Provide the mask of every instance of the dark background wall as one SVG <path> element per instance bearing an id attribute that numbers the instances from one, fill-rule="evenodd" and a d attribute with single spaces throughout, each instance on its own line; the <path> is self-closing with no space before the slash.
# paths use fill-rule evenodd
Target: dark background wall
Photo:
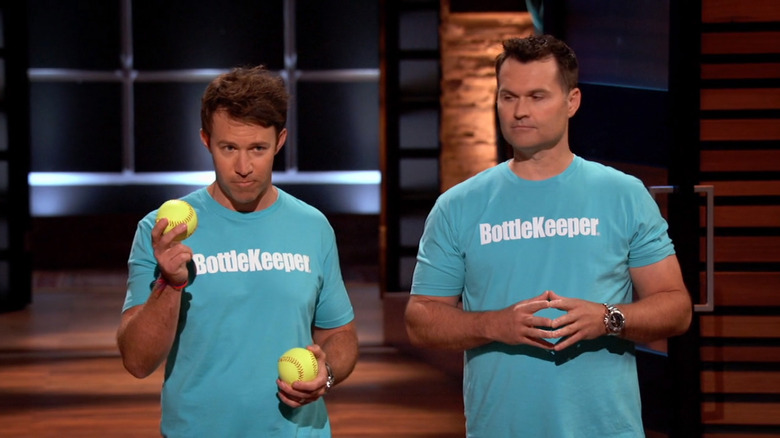
<path id="1" fill-rule="evenodd" d="M 375 279 L 377 248 L 379 141 L 379 0 L 276 0 L 259 3 L 245 0 L 156 2 L 148 0 L 87 2 L 75 0 L 29 0 L 27 6 L 30 74 L 31 174 L 30 200 L 33 226 L 29 241 L 34 269 L 60 269 L 123 268 L 138 219 L 167 199 L 183 195 L 210 182 L 211 159 L 199 140 L 200 95 L 211 78 L 234 66 L 263 64 L 285 76 L 291 96 L 288 143 L 275 164 L 275 184 L 322 210 L 331 220 L 340 243 L 346 277 Z"/>

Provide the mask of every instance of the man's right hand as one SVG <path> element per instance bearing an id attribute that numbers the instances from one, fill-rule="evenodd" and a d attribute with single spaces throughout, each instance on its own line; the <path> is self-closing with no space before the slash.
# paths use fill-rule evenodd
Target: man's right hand
<path id="1" fill-rule="evenodd" d="M 156 223 L 151 232 L 152 244 L 155 258 L 157 261 L 162 276 L 169 284 L 184 284 L 188 279 L 188 274 L 187 263 L 191 261 L 193 256 L 192 249 L 174 238 L 187 232 L 187 225 L 183 223 L 178 225 L 169 232 L 164 234 L 164 231 L 168 224 L 168 219 L 162 218 Z"/>
<path id="2" fill-rule="evenodd" d="M 546 291 L 540 295 L 524 300 L 500 310 L 475 312 L 465 311 L 459 307 L 459 296 L 434 296 L 413 294 L 407 304 L 405 315 L 407 332 L 413 345 L 454 350 L 467 350 L 492 342 L 500 342 L 511 345 L 526 344 L 550 350 L 555 346 L 544 338 L 549 336 L 548 328 L 552 328 L 552 319 L 535 315 L 539 311 L 549 307 L 550 292 Z"/>
<path id="3" fill-rule="evenodd" d="M 490 337 L 496 341 L 512 345 L 524 344 L 552 350 L 554 345 L 543 338 L 549 337 L 549 331 L 552 327 L 552 319 L 535 315 L 538 311 L 548 308 L 551 297 L 551 291 L 546 291 L 539 295 L 519 302 L 504 309 L 495 312 L 488 320 Z"/>

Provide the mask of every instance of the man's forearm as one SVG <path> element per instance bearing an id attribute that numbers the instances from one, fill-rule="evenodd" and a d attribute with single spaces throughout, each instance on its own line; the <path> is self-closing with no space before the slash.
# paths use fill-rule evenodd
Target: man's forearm
<path id="1" fill-rule="evenodd" d="M 117 342 L 125 368 L 135 377 L 143 378 L 151 374 L 165 359 L 175 339 L 178 322 L 181 299 L 181 292 L 167 286 L 159 289 L 155 289 L 146 304 L 129 309 L 123 314 L 120 326 L 117 332 Z"/>
<path id="2" fill-rule="evenodd" d="M 326 354 L 326 361 L 331 368 L 336 383 L 343 381 L 352 373 L 356 364 L 358 357 L 358 340 L 354 326 L 354 321 L 346 329 L 330 334 L 319 343 L 316 335 L 314 339 Z"/>
<path id="3" fill-rule="evenodd" d="M 626 321 L 624 332 L 621 337 L 639 343 L 645 343 L 682 334 L 688 329 L 691 319 L 691 302 L 686 290 L 671 292 L 663 292 L 652 295 L 630 304 L 618 305 L 625 315 Z"/>
<path id="4" fill-rule="evenodd" d="M 407 332 L 413 345 L 451 350 L 463 351 L 483 345 L 493 341 L 490 337 L 489 332 L 490 321 L 489 312 L 467 312 L 458 307 L 431 301 L 417 301 L 413 299 L 407 307 L 405 315 Z"/>

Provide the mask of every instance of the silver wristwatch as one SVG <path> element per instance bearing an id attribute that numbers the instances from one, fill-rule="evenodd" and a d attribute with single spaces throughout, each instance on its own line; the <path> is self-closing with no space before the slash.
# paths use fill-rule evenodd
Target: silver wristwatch
<path id="1" fill-rule="evenodd" d="M 326 391 L 327 392 L 328 391 L 334 386 L 335 382 L 335 378 L 333 374 L 332 370 L 329 364 L 326 361 L 325 366 L 327 372 Z"/>
<path id="2" fill-rule="evenodd" d="M 625 326 L 626 322 L 625 317 L 621 311 L 617 307 L 604 303 L 606 309 L 604 319 L 605 328 L 608 335 L 613 336 L 617 336 L 621 334 Z"/>

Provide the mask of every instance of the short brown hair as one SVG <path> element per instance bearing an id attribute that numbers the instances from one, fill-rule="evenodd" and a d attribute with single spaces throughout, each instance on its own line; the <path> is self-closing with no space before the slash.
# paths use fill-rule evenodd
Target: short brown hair
<path id="1" fill-rule="evenodd" d="M 201 115 L 202 130 L 210 137 L 214 112 L 224 110 L 232 118 L 266 127 L 274 127 L 278 134 L 285 128 L 287 118 L 288 95 L 283 78 L 260 65 L 255 67 L 238 67 L 215 78 L 207 87 L 202 98 Z"/>
<path id="2" fill-rule="evenodd" d="M 495 68 L 497 77 L 504 62 L 511 58 L 523 63 L 542 60 L 553 57 L 557 65 L 562 85 L 567 92 L 578 87 L 578 62 L 574 51 L 562 41 L 550 35 L 534 35 L 529 37 L 508 39 L 503 42 L 503 52 L 497 56 Z"/>

